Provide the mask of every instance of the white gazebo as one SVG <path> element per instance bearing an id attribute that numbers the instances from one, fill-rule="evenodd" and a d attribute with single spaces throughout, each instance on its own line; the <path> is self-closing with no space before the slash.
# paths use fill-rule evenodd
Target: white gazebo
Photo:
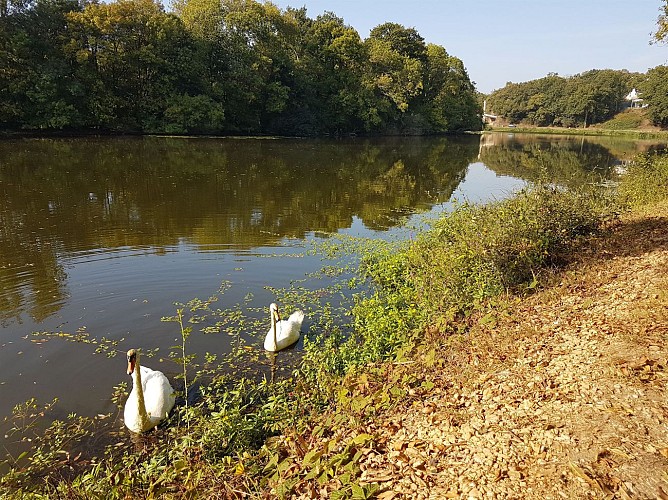
<path id="1" fill-rule="evenodd" d="M 642 108 L 647 106 L 643 101 L 643 100 L 640 96 L 634 87 L 629 94 L 625 98 L 630 108 Z"/>

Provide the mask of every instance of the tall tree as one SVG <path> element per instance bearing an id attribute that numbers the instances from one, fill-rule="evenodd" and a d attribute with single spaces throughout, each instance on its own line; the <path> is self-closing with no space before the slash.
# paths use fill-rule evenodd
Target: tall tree
<path id="1" fill-rule="evenodd" d="M 647 112 L 654 124 L 663 127 L 668 127 L 668 66 L 663 65 L 650 69 L 647 73 L 647 77 L 640 87 L 645 101 L 648 105 Z"/>
<path id="2" fill-rule="evenodd" d="M 314 20 L 302 19 L 301 24 L 304 28 L 301 53 L 295 62 L 295 69 L 299 77 L 295 82 L 293 105 L 294 110 L 295 128 L 306 134 L 354 132 L 365 130 L 368 126 L 364 121 L 364 95 L 362 91 L 362 77 L 366 53 L 364 45 L 355 29 L 345 25 L 343 20 L 331 13 L 325 13 Z"/>
<path id="3" fill-rule="evenodd" d="M 374 92 L 377 98 L 377 110 L 383 121 L 389 124 L 399 125 L 403 115 L 422 93 L 424 86 L 423 80 L 426 60 L 426 46 L 421 36 L 412 28 L 406 28 L 394 23 L 385 23 L 371 30 L 370 36 L 365 42 L 369 56 L 369 64 L 366 79 L 366 87 Z"/>
<path id="4" fill-rule="evenodd" d="M 431 44 L 427 45 L 427 71 L 425 81 L 425 98 L 424 102 L 425 112 L 434 132 L 468 130 L 478 130 L 481 126 L 480 116 L 482 112 L 478 103 L 474 87 L 461 60 L 448 54 L 442 46 Z"/>
<path id="5" fill-rule="evenodd" d="M 413 28 L 407 28 L 399 24 L 389 22 L 380 25 L 372 29 L 370 33 L 370 38 L 382 41 L 388 43 L 391 49 L 405 57 L 419 60 L 424 63 L 427 61 L 427 49 L 423 37 Z"/>
<path id="6" fill-rule="evenodd" d="M 657 31 L 653 35 L 653 40 L 657 42 L 666 42 L 668 39 L 668 0 L 663 0 L 663 4 L 660 8 L 660 14 L 657 20 Z"/>
<path id="7" fill-rule="evenodd" d="M 222 0 L 226 31 L 241 38 L 235 40 L 243 42 L 244 58 L 247 62 L 247 70 L 242 76 L 250 78 L 250 83 L 255 85 L 252 95 L 249 95 L 248 110 L 261 131 L 272 131 L 272 123 L 287 108 L 292 80 L 292 63 L 294 59 L 294 41 L 297 31 L 296 22 L 288 16 L 283 16 L 279 8 L 270 3 L 262 4 L 254 0 Z"/>
<path id="8" fill-rule="evenodd" d="M 95 91 L 89 102 L 93 116 L 98 125 L 110 129 L 130 131 L 158 131 L 169 98 L 177 88 L 183 88 L 192 78 L 192 43 L 182 23 L 175 15 L 165 13 L 161 4 L 153 0 L 118 0 L 112 3 L 91 3 L 81 12 L 69 15 L 73 37 L 69 47 L 71 54 L 81 65 L 85 65 L 97 78 L 91 85 Z"/>
<path id="9" fill-rule="evenodd" d="M 10 10 L 6 9 L 0 23 L 0 91 L 3 96 L 0 106 L 0 121 L 9 127 L 38 129 L 61 128 L 81 125 L 81 116 L 76 106 L 84 91 L 75 75 L 75 67 L 64 57 L 63 49 L 68 27 L 66 17 L 69 12 L 79 10 L 80 6 L 77 0 L 37 0 L 33 2 L 12 2 Z"/>

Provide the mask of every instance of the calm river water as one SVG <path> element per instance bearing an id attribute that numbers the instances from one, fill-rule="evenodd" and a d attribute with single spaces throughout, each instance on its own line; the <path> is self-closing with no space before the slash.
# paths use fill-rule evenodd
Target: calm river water
<path id="1" fill-rule="evenodd" d="M 399 138 L 335 140 L 188 138 L 100 138 L 3 140 L 0 149 L 0 420 L 11 413 L 12 406 L 34 396 L 43 403 L 58 397 L 56 418 L 74 412 L 87 415 L 111 411 L 111 388 L 126 379 L 124 356 L 112 358 L 93 354 L 94 346 L 57 339 L 42 343 L 32 332 L 85 331 L 95 338 L 122 339 L 118 349 L 159 347 L 163 357 L 178 337 L 177 325 L 159 320 L 174 313 L 173 303 L 211 296 L 225 280 L 230 287 L 215 306 L 225 309 L 253 294 L 249 304 L 260 318 L 274 297 L 270 287 L 283 288 L 323 267 L 322 257 L 306 251 L 308 243 L 335 233 L 383 238 L 407 238 L 422 214 L 432 215 L 450 209 L 453 199 L 481 202 L 501 198 L 542 175 L 568 185 L 614 179 L 616 169 L 636 153 L 658 145 L 617 139 L 501 134 L 449 138 Z M 229 351 L 230 336 L 194 333 L 189 349 L 196 353 Z M 173 376 L 177 368 L 155 357 L 146 363 Z M 261 349 L 265 329 L 249 333 L 250 343 Z M 308 317 L 303 328 L 307 331 L 314 322 Z"/>

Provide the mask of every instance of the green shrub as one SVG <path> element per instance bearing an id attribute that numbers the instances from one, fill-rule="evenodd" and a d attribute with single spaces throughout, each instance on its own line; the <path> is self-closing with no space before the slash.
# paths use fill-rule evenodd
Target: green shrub
<path id="1" fill-rule="evenodd" d="M 609 130 L 629 130 L 638 129 L 641 125 L 645 118 L 645 114 L 643 110 L 633 109 L 629 109 L 615 115 L 612 119 L 597 125 L 594 127 Z"/>
<path id="2" fill-rule="evenodd" d="M 352 365 L 390 357 L 403 346 L 419 336 L 429 323 L 466 313 L 483 301 L 507 291 L 536 286 L 536 276 L 543 268 L 561 264 L 580 239 L 595 232 L 603 222 L 615 215 L 616 206 L 609 196 L 599 190 L 567 191 L 544 184 L 526 189 L 511 199 L 483 206 L 464 204 L 435 223 L 433 228 L 404 249 L 371 256 L 366 259 L 363 269 L 374 285 L 373 294 L 358 301 L 353 310 L 355 321 L 355 335 L 341 351 Z"/>
<path id="3" fill-rule="evenodd" d="M 620 200 L 633 206 L 642 206 L 658 202 L 668 198 L 668 155 L 645 154 L 639 156 L 630 164 L 627 172 L 622 177 L 618 189 Z"/>
<path id="4" fill-rule="evenodd" d="M 462 205 L 452 214 L 436 223 L 433 231 L 429 233 L 411 249 L 411 261 L 426 303 L 438 305 L 443 309 L 457 313 L 499 293 L 533 283 L 537 272 L 545 267 L 560 264 L 568 252 L 579 239 L 596 231 L 615 211 L 609 199 L 599 191 L 569 191 L 543 185 L 524 190 L 511 199 L 483 206 Z"/>

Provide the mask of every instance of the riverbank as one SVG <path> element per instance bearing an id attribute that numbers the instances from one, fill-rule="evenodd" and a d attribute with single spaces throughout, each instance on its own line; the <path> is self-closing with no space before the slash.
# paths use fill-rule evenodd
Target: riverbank
<path id="1" fill-rule="evenodd" d="M 563 135 L 604 136 L 617 137 L 627 137 L 637 139 L 668 139 L 668 130 L 640 130 L 636 129 L 622 130 L 618 130 L 592 127 L 586 128 L 541 127 L 531 127 L 519 126 L 513 127 L 505 126 L 503 127 L 493 127 L 488 129 L 488 131 L 495 132 L 524 133 L 542 134 Z"/>
<path id="2" fill-rule="evenodd" d="M 550 287 L 524 299 L 510 297 L 470 318 L 467 335 L 444 338 L 434 329 L 422 352 L 411 360 L 384 366 L 373 381 L 364 376 L 350 382 L 363 397 L 381 389 L 392 391 L 405 385 L 396 382 L 388 387 L 386 381 L 412 380 L 406 399 L 392 409 L 370 418 L 350 411 L 350 429 L 339 428 L 324 439 L 313 434 L 287 436 L 287 449 L 302 442 L 292 467 L 303 470 L 314 453 L 324 458 L 332 440 L 364 443 L 359 448 L 360 484 L 377 486 L 378 498 L 665 498 L 668 493 L 668 406 L 667 399 L 668 365 L 668 204 L 663 203 L 646 212 L 629 215 L 614 225 L 606 235 L 591 241 L 591 246 L 564 270 L 554 274 Z M 331 497 L 342 484 L 336 480 L 323 483 L 303 481 L 295 487 L 297 498 Z"/>

